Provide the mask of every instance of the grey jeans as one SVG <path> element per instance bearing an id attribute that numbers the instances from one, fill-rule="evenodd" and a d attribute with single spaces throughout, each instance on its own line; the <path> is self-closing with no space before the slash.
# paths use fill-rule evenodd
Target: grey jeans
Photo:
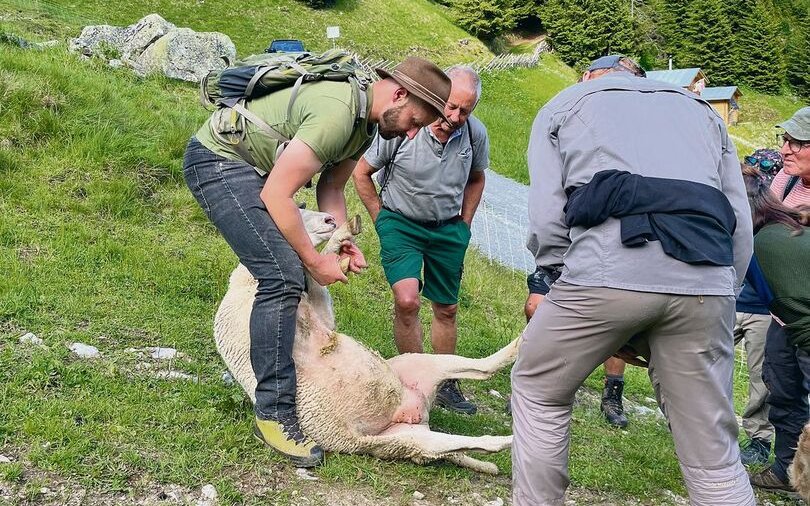
<path id="1" fill-rule="evenodd" d="M 260 193 L 265 181 L 251 166 L 243 162 L 229 160 L 217 155 L 192 137 L 185 154 L 183 171 L 186 182 L 199 204 L 233 250 L 241 262 L 259 282 L 250 319 L 251 363 L 257 379 L 255 413 L 260 419 L 278 419 L 281 412 L 295 411 L 296 377 L 292 354 L 296 325 L 297 309 L 304 286 L 304 271 L 299 257 L 278 229 L 260 198 Z"/>
<path id="2" fill-rule="evenodd" d="M 734 298 L 714 296 L 685 296 L 579 286 L 557 281 L 525 329 L 517 360 L 512 372 L 513 446 L 513 505 L 518 506 L 562 505 L 568 483 L 568 458 L 571 415 L 575 392 L 591 372 L 628 342 L 649 358 L 650 373 L 659 403 L 669 423 L 691 504 L 702 506 L 750 506 L 756 504 L 746 473 L 739 460 L 738 433 L 732 399 Z"/>
<path id="3" fill-rule="evenodd" d="M 747 403 L 742 415 L 742 426 L 748 437 L 754 439 L 759 439 L 771 442 L 774 434 L 774 428 L 768 420 L 768 406 L 766 402 L 768 391 L 762 377 L 762 371 L 765 346 L 765 337 L 772 318 L 768 315 L 737 312 L 734 333 L 735 344 L 743 339 L 749 377 L 749 395 Z"/>

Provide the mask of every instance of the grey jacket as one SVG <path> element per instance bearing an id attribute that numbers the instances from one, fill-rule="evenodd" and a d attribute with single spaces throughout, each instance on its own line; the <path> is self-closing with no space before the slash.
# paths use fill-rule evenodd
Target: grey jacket
<path id="1" fill-rule="evenodd" d="M 530 179 L 529 202 L 529 234 L 527 246 L 534 255 L 538 266 L 550 271 L 561 269 L 560 279 L 576 285 L 607 287 L 648 292 L 701 295 L 736 295 L 742 283 L 753 246 L 751 216 L 736 150 L 722 121 L 709 104 L 690 92 L 661 82 L 635 77 L 625 72 L 617 72 L 572 86 L 561 92 L 541 109 L 533 124 L 528 153 Z M 621 245 L 619 219 L 610 218 L 602 224 L 588 229 L 580 227 L 567 228 L 564 222 L 565 188 L 587 184 L 596 172 L 610 169 L 624 170 L 645 176 L 686 180 L 714 186 L 725 194 L 734 210 L 738 225 L 734 234 L 734 267 L 689 265 L 666 255 L 658 242 L 649 242 L 644 247 L 630 248 Z"/>

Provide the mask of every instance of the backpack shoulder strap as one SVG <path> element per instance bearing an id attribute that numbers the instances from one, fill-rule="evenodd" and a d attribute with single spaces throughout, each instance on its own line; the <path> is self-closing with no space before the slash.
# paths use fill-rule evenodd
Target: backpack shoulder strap
<path id="1" fill-rule="evenodd" d="M 782 201 L 784 201 L 798 182 L 800 178 L 799 176 L 791 176 L 787 183 L 782 196 Z"/>
<path id="2" fill-rule="evenodd" d="M 290 141 L 290 139 L 282 135 L 274 129 L 257 115 L 251 112 L 239 101 L 236 101 L 225 104 L 225 106 L 233 109 L 268 135 L 282 143 L 286 143 Z"/>
<path id="3" fill-rule="evenodd" d="M 399 150 L 406 137 L 402 136 L 397 138 L 397 140 L 391 157 L 383 170 L 384 170 L 384 178 L 382 182 L 380 187 L 379 194 L 381 200 L 383 191 L 389 182 L 392 175 L 393 170 L 394 166 L 394 162 Z"/>

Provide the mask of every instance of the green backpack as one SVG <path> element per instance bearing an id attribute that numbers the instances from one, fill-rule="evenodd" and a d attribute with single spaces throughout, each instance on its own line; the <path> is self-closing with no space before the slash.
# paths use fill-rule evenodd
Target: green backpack
<path id="1" fill-rule="evenodd" d="M 352 84 L 360 105 L 356 120 L 366 119 L 368 111 L 367 96 L 364 92 L 371 81 L 370 76 L 365 72 L 352 54 L 342 50 L 333 49 L 320 54 L 303 53 L 296 55 L 263 54 L 250 56 L 235 66 L 219 71 L 212 71 L 200 81 L 200 98 L 204 106 L 213 105 L 220 109 L 225 108 L 231 109 L 272 137 L 285 144 L 290 140 L 276 131 L 260 118 L 243 107 L 246 100 L 258 98 L 288 87 L 293 87 L 287 110 L 288 118 L 300 87 L 304 84 L 323 80 L 336 81 L 346 81 Z M 248 163 L 252 163 L 250 154 L 238 149 Z"/>

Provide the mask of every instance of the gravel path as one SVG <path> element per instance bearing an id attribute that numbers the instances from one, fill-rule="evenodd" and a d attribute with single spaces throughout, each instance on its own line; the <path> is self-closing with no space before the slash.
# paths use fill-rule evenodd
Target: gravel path
<path id="1" fill-rule="evenodd" d="M 527 208 L 528 198 L 528 187 L 487 169 L 484 194 L 472 224 L 472 237 L 471 242 L 480 252 L 491 260 L 520 271 L 528 273 L 535 270 L 534 260 L 525 245 L 527 236 L 528 216 Z"/>

